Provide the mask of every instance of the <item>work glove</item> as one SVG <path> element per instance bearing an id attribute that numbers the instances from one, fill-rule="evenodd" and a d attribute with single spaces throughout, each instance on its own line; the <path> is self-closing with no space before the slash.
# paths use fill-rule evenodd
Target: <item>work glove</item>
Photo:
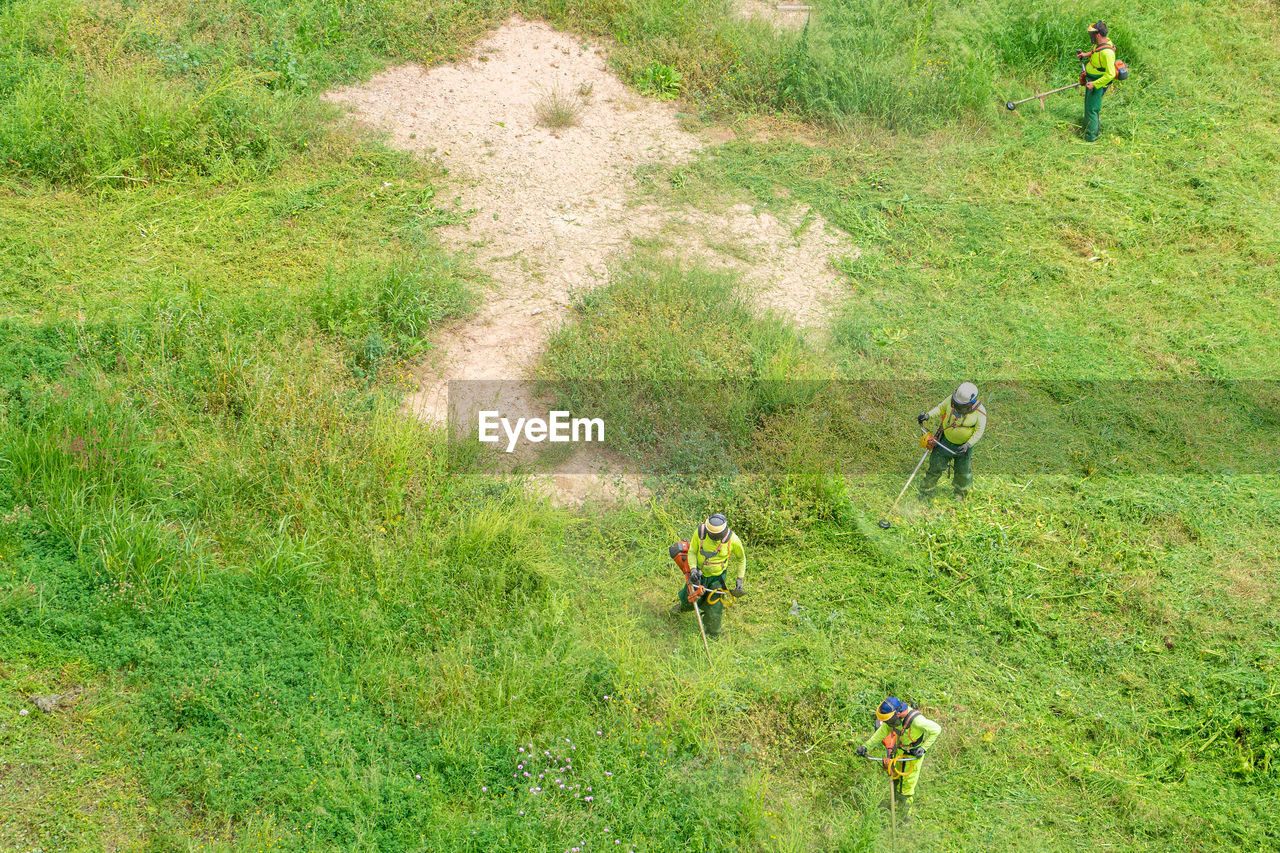
<path id="1" fill-rule="evenodd" d="M 1083 86 L 1087 86 L 1087 78 L 1086 73 L 1083 69 L 1079 76 L 1079 85 Z"/>
<path id="2" fill-rule="evenodd" d="M 962 455 L 968 452 L 971 448 L 971 443 L 965 441 L 956 451 L 956 455 Z"/>
<path id="3" fill-rule="evenodd" d="M 743 586 L 743 578 L 738 578 L 735 586 L 731 593 L 735 598 L 742 597 L 745 593 Z"/>
<path id="4" fill-rule="evenodd" d="M 867 746 L 858 746 L 856 752 L 859 757 L 867 757 Z"/>
<path id="5" fill-rule="evenodd" d="M 919 747 L 915 747 L 908 750 L 908 754 L 913 756 L 917 758 L 923 758 L 925 754 L 924 748 Z"/>
<path id="6" fill-rule="evenodd" d="M 918 424 L 924 424 L 928 419 L 928 413 L 920 413 L 917 417 Z"/>
<path id="7" fill-rule="evenodd" d="M 701 585 L 703 578 L 701 571 L 697 568 L 690 569 L 689 582 L 692 585 Z"/>

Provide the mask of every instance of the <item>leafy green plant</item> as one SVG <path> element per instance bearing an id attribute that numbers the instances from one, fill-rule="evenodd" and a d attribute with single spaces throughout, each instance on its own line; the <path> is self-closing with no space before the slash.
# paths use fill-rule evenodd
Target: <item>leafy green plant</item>
<path id="1" fill-rule="evenodd" d="M 275 89 L 294 90 L 306 89 L 311 79 L 305 69 L 305 58 L 297 50 L 292 40 L 284 38 L 276 38 L 252 58 L 273 75 L 266 80 L 267 85 Z"/>
<path id="2" fill-rule="evenodd" d="M 683 75 L 672 67 L 656 60 L 654 60 L 639 72 L 636 79 L 636 85 L 640 90 L 661 100 L 669 100 L 678 97 L 682 91 Z"/>

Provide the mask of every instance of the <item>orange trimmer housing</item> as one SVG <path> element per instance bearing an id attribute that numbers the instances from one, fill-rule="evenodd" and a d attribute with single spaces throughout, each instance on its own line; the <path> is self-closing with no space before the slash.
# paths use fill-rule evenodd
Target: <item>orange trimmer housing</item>
<path id="1" fill-rule="evenodd" d="M 690 567 L 688 562 L 689 542 L 683 540 L 676 543 L 676 547 L 672 549 L 673 554 L 672 558 L 680 569 L 687 579 L 690 572 Z"/>
<path id="2" fill-rule="evenodd" d="M 882 762 L 887 775 L 892 779 L 897 779 L 904 775 L 902 763 L 894 760 L 898 749 L 900 736 L 899 732 L 887 726 L 890 730 L 882 741 L 886 749 L 886 756 Z"/>
<path id="3" fill-rule="evenodd" d="M 701 596 L 702 588 L 694 590 L 690 582 L 690 572 L 691 568 L 688 561 L 690 542 L 682 540 L 671 546 L 669 552 L 673 560 L 683 573 L 688 591 L 688 600 L 693 603 Z"/>

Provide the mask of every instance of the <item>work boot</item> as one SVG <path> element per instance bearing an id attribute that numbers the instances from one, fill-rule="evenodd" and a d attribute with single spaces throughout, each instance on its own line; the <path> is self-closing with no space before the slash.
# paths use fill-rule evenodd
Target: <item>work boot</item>
<path id="1" fill-rule="evenodd" d="M 913 795 L 899 798 L 898 805 L 898 819 L 899 823 L 904 825 L 910 822 L 913 804 Z"/>

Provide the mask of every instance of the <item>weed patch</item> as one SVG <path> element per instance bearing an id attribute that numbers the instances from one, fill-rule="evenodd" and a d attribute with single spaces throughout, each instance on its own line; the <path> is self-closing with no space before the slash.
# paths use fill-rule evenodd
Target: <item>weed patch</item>
<path id="1" fill-rule="evenodd" d="M 577 124 L 584 105 L 582 93 L 568 93 L 557 87 L 553 87 L 539 96 L 535 106 L 535 112 L 539 124 L 552 129 L 563 129 Z"/>

